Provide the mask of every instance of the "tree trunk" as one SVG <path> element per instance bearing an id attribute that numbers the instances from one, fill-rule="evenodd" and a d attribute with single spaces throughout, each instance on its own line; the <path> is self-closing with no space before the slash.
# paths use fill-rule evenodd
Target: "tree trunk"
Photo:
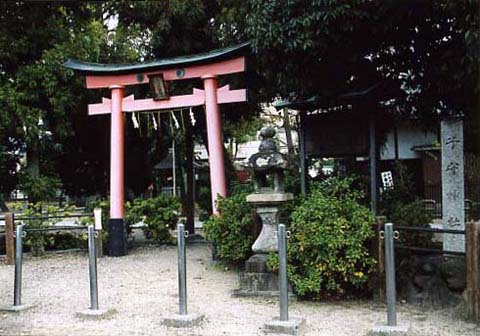
<path id="1" fill-rule="evenodd" d="M 289 156 L 295 155 L 294 154 L 294 148 L 292 138 L 291 130 L 290 119 L 288 111 L 288 108 L 284 108 L 283 111 L 283 116 L 284 126 L 286 138 L 287 145 Z"/>
<path id="2" fill-rule="evenodd" d="M 27 164 L 26 171 L 30 179 L 28 180 L 32 181 L 37 180 L 40 175 L 40 161 L 39 146 L 38 141 L 34 141 L 27 147 L 26 158 Z M 38 196 L 28 194 L 28 202 L 34 204 L 42 200 L 40 199 L 36 199 Z"/>
<path id="3" fill-rule="evenodd" d="M 9 197 L 5 194 L 0 194 L 0 211 L 4 212 L 8 212 L 9 210 L 8 205 L 7 207 L 6 202 L 5 200 Z"/>
<path id="4" fill-rule="evenodd" d="M 40 174 L 40 163 L 39 146 L 38 141 L 34 141 L 28 146 L 27 151 L 27 171 L 31 178 L 38 178 Z"/>

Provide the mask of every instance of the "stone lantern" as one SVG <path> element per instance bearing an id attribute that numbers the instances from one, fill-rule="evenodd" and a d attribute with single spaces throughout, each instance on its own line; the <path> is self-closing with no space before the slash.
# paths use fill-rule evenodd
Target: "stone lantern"
<path id="1" fill-rule="evenodd" d="M 273 138 L 276 132 L 273 127 L 263 127 L 260 132 L 261 142 L 258 152 L 252 155 L 245 166 L 253 172 L 255 192 L 247 196 L 247 202 L 251 203 L 256 207 L 256 211 L 261 220 L 262 226 L 261 232 L 252 247 L 254 255 L 246 261 L 245 272 L 240 275 L 240 288 L 233 293 L 238 296 L 266 296 L 278 294 L 278 280 L 277 275 L 271 272 L 267 266 L 268 253 L 278 251 L 278 244 L 276 231 L 279 223 L 279 211 L 281 204 L 293 198 L 293 194 L 284 192 L 284 171 L 288 167 L 288 163 L 284 155 L 279 152 Z"/>

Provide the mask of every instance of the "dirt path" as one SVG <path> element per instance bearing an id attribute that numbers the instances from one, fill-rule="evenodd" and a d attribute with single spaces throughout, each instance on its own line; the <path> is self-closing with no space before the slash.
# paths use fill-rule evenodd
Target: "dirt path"
<path id="1" fill-rule="evenodd" d="M 35 308 L 18 314 L 4 313 L 0 315 L 0 336 L 23 335 L 61 336 L 172 335 L 206 336 L 225 335 L 264 335 L 261 329 L 263 324 L 279 314 L 276 300 L 269 301 L 231 297 L 230 293 L 236 287 L 237 273 L 226 271 L 211 263 L 211 253 L 207 245 L 190 245 L 188 249 L 188 297 L 189 311 L 205 314 L 206 320 L 202 326 L 185 330 L 168 329 L 160 324 L 160 317 L 165 314 L 177 312 L 178 299 L 177 292 L 176 251 L 173 246 L 165 249 L 149 247 L 137 248 L 126 257 L 118 258 L 104 258 L 99 261 L 99 296 L 100 308 L 114 308 L 118 312 L 109 319 L 98 321 L 84 321 L 75 317 L 75 313 L 89 307 L 89 296 L 87 258 L 85 254 L 53 255 L 39 259 L 26 256 L 24 266 L 23 302 L 36 304 Z M 370 327 L 377 323 L 385 321 L 385 308 L 370 302 L 348 302 L 335 303 L 313 302 L 293 302 L 290 307 L 290 315 L 306 317 L 307 321 L 305 335 L 325 336 L 364 335 Z M 411 323 L 416 335 L 440 336 L 459 335 L 467 336 L 480 335 L 480 329 L 474 325 L 454 318 L 446 311 L 422 311 L 407 305 L 400 305 L 398 321 Z M 0 306 L 8 306 L 12 303 L 13 267 L 2 265 L 0 269 Z"/>

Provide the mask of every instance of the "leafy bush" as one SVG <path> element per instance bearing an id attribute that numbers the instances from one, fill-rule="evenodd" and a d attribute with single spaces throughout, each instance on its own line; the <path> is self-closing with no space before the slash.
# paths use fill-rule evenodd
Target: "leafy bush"
<path id="1" fill-rule="evenodd" d="M 408 204 L 404 204 L 398 203 L 391 216 L 391 221 L 395 224 L 393 225 L 423 227 L 430 227 L 430 224 L 433 218 L 420 201 L 416 201 Z M 405 245 L 416 247 L 430 247 L 433 235 L 432 233 L 426 232 L 405 231 L 400 234 L 400 242 Z"/>
<path id="2" fill-rule="evenodd" d="M 54 215 L 58 215 L 58 212 L 62 212 L 62 215 L 67 215 L 71 207 L 66 207 L 62 209 L 57 206 L 53 206 L 40 202 L 33 204 L 29 204 L 20 217 L 27 217 L 32 219 L 24 220 L 19 220 L 19 222 L 25 224 L 27 229 L 44 229 L 54 225 L 61 220 L 57 218 L 45 218 Z M 47 244 L 51 245 L 52 235 L 48 235 L 46 231 L 35 231 L 31 232 L 28 232 L 24 241 L 26 247 L 29 247 L 33 256 L 42 256 L 45 252 L 45 248 Z"/>
<path id="3" fill-rule="evenodd" d="M 231 195 L 244 194 L 244 195 L 249 194 L 254 192 L 254 189 L 253 182 L 241 183 L 238 181 L 231 181 L 229 189 L 229 194 Z"/>
<path id="4" fill-rule="evenodd" d="M 156 196 L 158 197 L 147 199 L 135 199 L 131 207 L 126 213 L 126 217 L 127 221 L 133 224 L 141 221 L 145 224 L 142 229 L 147 238 L 154 240 L 158 243 L 172 243 L 172 237 L 169 231 L 171 229 L 175 229 L 178 221 L 178 215 L 181 208 L 181 204 L 177 197 L 162 195 Z"/>
<path id="5" fill-rule="evenodd" d="M 412 175 L 404 164 L 399 163 L 394 166 L 394 177 L 395 183 L 394 187 L 385 190 L 381 195 L 382 214 L 386 216 L 388 222 L 392 222 L 394 225 L 422 227 L 429 227 L 434 217 L 427 211 L 422 203 L 418 201 L 415 192 L 415 186 Z M 432 243 L 433 234 L 425 232 L 418 232 L 406 231 L 401 233 L 400 238 L 402 244 L 415 247 L 429 247 Z"/>
<path id="6" fill-rule="evenodd" d="M 301 195 L 301 179 L 299 167 L 297 163 L 299 162 L 299 155 L 288 155 L 288 159 L 290 167 L 285 171 L 284 182 L 284 188 L 286 192 L 289 192 L 295 195 Z M 308 178 L 307 181 L 308 184 Z"/>
<path id="7" fill-rule="evenodd" d="M 413 175 L 409 172 L 407 167 L 403 163 L 399 162 L 393 166 L 393 172 L 394 186 L 383 190 L 380 196 L 380 202 L 382 213 L 385 216 L 390 219 L 397 208 L 411 203 L 415 201 L 415 185 L 413 181 Z"/>
<path id="8" fill-rule="evenodd" d="M 353 178 L 338 178 L 334 177 L 319 183 L 313 183 L 310 195 L 300 200 L 300 204 L 295 208 L 291 216 L 292 221 L 290 226 L 291 236 L 288 242 L 288 256 L 289 262 L 288 269 L 289 277 L 295 290 L 298 295 L 314 297 L 343 294 L 349 290 L 361 288 L 367 281 L 367 277 L 376 261 L 369 254 L 365 245 L 368 239 L 374 235 L 373 227 L 374 219 L 368 208 L 360 204 L 360 200 L 363 196 L 362 192 L 352 189 Z M 271 257 L 268 262 L 271 268 L 276 270 L 277 264 L 276 257 Z"/>
<path id="9" fill-rule="evenodd" d="M 140 222 L 145 224 L 142 229 L 146 237 L 160 243 L 172 243 L 172 238 L 168 230 L 175 228 L 178 220 L 178 216 L 181 206 L 180 202 L 177 197 L 161 195 L 154 198 L 146 199 L 136 199 L 132 202 L 125 202 L 125 222 L 128 235 L 133 231 L 131 225 Z M 103 222 L 102 239 L 104 248 L 107 249 L 108 235 L 109 208 L 110 204 L 109 199 L 98 199 L 88 204 L 87 209 L 92 212 L 94 208 L 102 208 L 102 224 Z M 93 224 L 93 218 L 87 218 L 85 221 L 86 224 Z"/>
<path id="10" fill-rule="evenodd" d="M 23 192 L 27 194 L 30 202 L 35 204 L 41 201 L 45 201 L 54 199 L 56 195 L 57 190 L 60 186 L 60 180 L 54 177 L 46 176 L 31 177 L 30 175 L 26 174 L 22 174 L 20 181 L 20 188 Z"/>
<path id="11" fill-rule="evenodd" d="M 79 233 L 63 232 L 56 232 L 58 233 L 48 234 L 44 237 L 46 241 L 45 250 L 64 250 L 78 248 L 88 249 L 88 234 L 85 232 Z"/>
<path id="12" fill-rule="evenodd" d="M 209 186 L 200 186 L 198 192 L 198 197 L 196 200 L 196 202 L 202 211 L 200 215 L 200 220 L 206 220 L 211 213 L 212 213 L 211 194 L 211 190 Z"/>
<path id="13" fill-rule="evenodd" d="M 246 260 L 252 254 L 251 249 L 254 239 L 252 233 L 252 229 L 254 221 L 254 210 L 252 206 L 246 202 L 246 194 L 242 193 L 225 198 L 218 198 L 219 216 L 212 215 L 203 225 L 203 229 L 208 239 L 214 242 L 217 256 L 225 262 L 233 264 L 238 264 Z"/>

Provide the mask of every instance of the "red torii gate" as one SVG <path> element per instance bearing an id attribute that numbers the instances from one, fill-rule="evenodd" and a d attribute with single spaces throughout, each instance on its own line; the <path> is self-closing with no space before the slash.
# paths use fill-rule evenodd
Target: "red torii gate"
<path id="1" fill-rule="evenodd" d="M 83 62 L 69 59 L 64 66 L 86 76 L 86 85 L 87 89 L 107 88 L 111 89 L 111 99 L 103 98 L 101 103 L 88 105 L 88 115 L 111 114 L 111 139 L 110 184 L 109 254 L 118 256 L 127 254 L 124 215 L 124 123 L 123 112 L 162 110 L 205 105 L 207 127 L 212 205 L 213 213 L 218 213 L 215 202 L 218 195 L 225 197 L 227 193 L 224 167 L 223 144 L 221 119 L 218 104 L 247 101 L 246 89 L 230 90 L 229 85 L 217 88 L 217 76 L 245 72 L 245 56 L 241 55 L 248 45 L 247 43 L 227 48 L 214 50 L 208 53 L 164 59 L 146 63 L 109 65 Z M 124 98 L 124 88 L 129 85 L 154 84 L 159 81 L 163 86 L 165 81 L 183 80 L 201 78 L 205 89 L 193 89 L 193 94 L 167 97 L 166 94 L 158 99 L 135 99 L 133 95 Z"/>

